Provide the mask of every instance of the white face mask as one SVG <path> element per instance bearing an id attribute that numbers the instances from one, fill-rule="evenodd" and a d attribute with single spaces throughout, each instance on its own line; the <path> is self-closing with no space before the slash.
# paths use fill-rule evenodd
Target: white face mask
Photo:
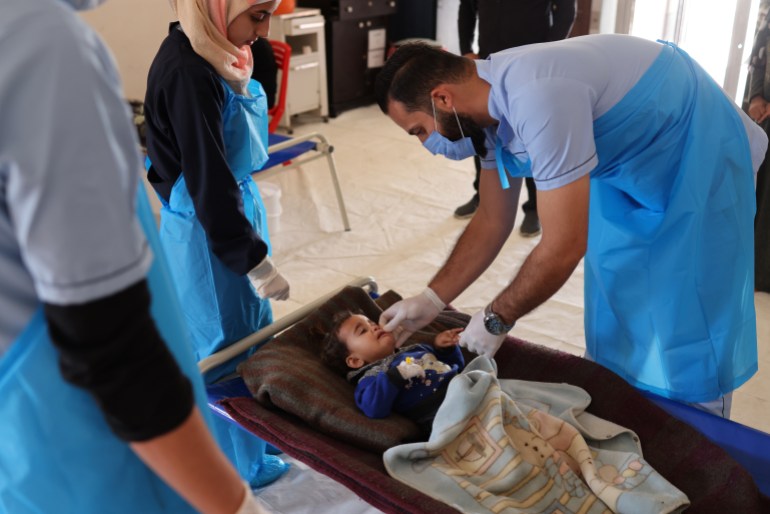
<path id="1" fill-rule="evenodd" d="M 107 0 L 63 0 L 67 3 L 71 5 L 74 9 L 79 11 L 92 9 L 97 7 L 104 3 Z"/>

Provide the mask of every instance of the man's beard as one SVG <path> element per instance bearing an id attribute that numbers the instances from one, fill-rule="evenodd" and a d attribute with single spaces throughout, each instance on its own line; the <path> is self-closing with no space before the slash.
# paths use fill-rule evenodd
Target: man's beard
<path id="1" fill-rule="evenodd" d="M 470 137 L 477 155 L 483 158 L 486 157 L 487 149 L 485 145 L 486 136 L 483 128 L 482 128 L 468 116 L 458 113 L 457 115 L 460 124 L 459 127 L 454 112 L 448 113 L 436 109 L 436 115 L 439 125 L 441 134 L 451 141 L 459 141 L 463 136 Z M 462 132 L 459 130 L 462 126 Z"/>

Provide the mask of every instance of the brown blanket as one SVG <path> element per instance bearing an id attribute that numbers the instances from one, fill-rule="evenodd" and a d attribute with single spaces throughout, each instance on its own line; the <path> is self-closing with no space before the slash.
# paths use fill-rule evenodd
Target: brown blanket
<path id="1" fill-rule="evenodd" d="M 264 346 L 238 368 L 254 398 L 232 398 L 222 402 L 225 409 L 247 429 L 319 471 L 341 482 L 371 504 L 386 512 L 435 513 L 457 511 L 389 477 L 382 463 L 382 448 L 414 439 L 418 435 L 413 424 L 402 418 L 394 417 L 384 420 L 370 420 L 356 411 L 352 393 L 353 387 L 324 367 L 318 358 L 319 342 L 315 328 L 326 328 L 334 312 L 353 307 L 377 319 L 380 309 L 396 301 L 398 295 L 386 294 L 375 304 L 359 289 L 348 288 L 331 300 L 317 312 Z M 592 397 L 589 412 L 635 431 L 641 438 L 645 459 L 692 501 L 688 512 L 739 513 L 770 512 L 770 501 L 759 493 L 750 475 L 724 451 L 688 425 L 670 416 L 609 370 L 581 358 L 509 337 L 495 357 L 500 377 L 549 382 L 565 382 L 584 388 Z M 467 322 L 468 316 L 446 311 L 428 330 L 432 333 Z"/>

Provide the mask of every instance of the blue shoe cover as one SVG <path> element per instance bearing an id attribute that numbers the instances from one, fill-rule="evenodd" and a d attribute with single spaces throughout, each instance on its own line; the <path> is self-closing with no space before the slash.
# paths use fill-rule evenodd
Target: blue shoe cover
<path id="1" fill-rule="evenodd" d="M 261 462 L 253 465 L 248 481 L 252 488 L 262 487 L 273 482 L 282 476 L 289 468 L 289 464 L 285 463 L 281 458 L 273 455 L 265 454 Z"/>

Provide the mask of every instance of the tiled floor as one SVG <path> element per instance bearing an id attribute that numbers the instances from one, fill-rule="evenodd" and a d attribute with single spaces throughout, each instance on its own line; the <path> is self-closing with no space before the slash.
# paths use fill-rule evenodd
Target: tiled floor
<path id="1" fill-rule="evenodd" d="M 270 219 L 274 256 L 280 270 L 292 283 L 291 301 L 274 304 L 275 316 L 279 317 L 358 276 L 374 275 L 382 290 L 393 289 L 405 296 L 420 292 L 444 260 L 467 222 L 453 219 L 452 210 L 469 199 L 472 193 L 473 166 L 471 161 L 455 162 L 431 155 L 373 106 L 344 113 L 327 124 L 311 123 L 296 126 L 296 134 L 321 130 L 332 142 L 352 228 L 350 232 L 343 231 L 331 183 L 324 161 L 315 161 L 298 170 L 290 170 L 267 179 L 281 186 L 283 214 Z M 554 297 L 519 322 L 512 333 L 518 338 L 581 355 L 584 348 L 583 317 L 583 269 L 581 264 L 567 283 Z M 770 433 L 770 294 L 756 294 L 759 335 L 760 371 L 734 395 L 733 420 Z M 518 225 L 496 261 L 482 277 L 452 304 L 457 308 L 470 314 L 482 307 L 511 280 L 521 263 L 539 238 L 526 239 L 518 235 Z M 287 513 L 279 504 L 271 501 L 274 510 Z M 360 505 L 349 512 L 362 512 L 368 508 Z"/>

